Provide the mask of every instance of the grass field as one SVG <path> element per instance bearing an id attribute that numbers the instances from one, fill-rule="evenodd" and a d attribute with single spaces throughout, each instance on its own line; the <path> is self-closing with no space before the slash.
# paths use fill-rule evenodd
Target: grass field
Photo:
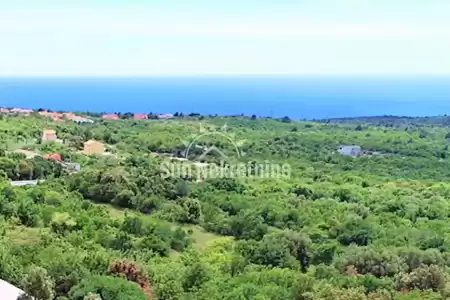
<path id="1" fill-rule="evenodd" d="M 188 231 L 189 230 L 193 231 L 191 235 L 194 241 L 193 247 L 197 249 L 201 250 L 210 242 L 220 237 L 221 236 L 212 233 L 206 232 L 203 228 L 199 226 L 195 226 L 191 225 L 192 226 L 184 226 L 183 228 Z"/>
<path id="2" fill-rule="evenodd" d="M 194 241 L 193 247 L 199 250 L 204 248 L 208 242 L 220 237 L 220 236 L 205 231 L 202 227 L 193 225 L 189 225 L 187 226 L 183 226 L 182 228 L 193 233 L 191 235 Z M 143 217 L 151 217 L 131 210 L 117 208 L 107 204 L 97 204 L 107 209 L 107 210 L 112 218 L 123 219 L 126 214 L 131 215 L 137 215 Z"/>
<path id="3" fill-rule="evenodd" d="M 18 245 L 22 245 L 38 243 L 40 241 L 42 232 L 46 231 L 46 229 L 38 228 L 31 228 L 23 226 L 11 226 L 6 229 L 6 233 L 5 234 L 7 238 L 9 238 L 12 243 Z"/>

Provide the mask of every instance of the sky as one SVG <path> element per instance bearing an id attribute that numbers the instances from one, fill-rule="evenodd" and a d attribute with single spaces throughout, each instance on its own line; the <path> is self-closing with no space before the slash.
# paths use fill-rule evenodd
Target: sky
<path id="1" fill-rule="evenodd" d="M 200 0 L 0 0 L 0 76 L 129 76 L 233 74 L 333 74 L 450 74 L 450 0 L 444 0 Z"/>

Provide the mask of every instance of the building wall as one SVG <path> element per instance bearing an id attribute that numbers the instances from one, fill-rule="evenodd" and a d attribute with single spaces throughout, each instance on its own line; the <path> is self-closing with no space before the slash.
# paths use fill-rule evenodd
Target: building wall
<path id="1" fill-rule="evenodd" d="M 361 147 L 357 146 L 343 146 L 337 151 L 340 153 L 344 155 L 353 155 L 351 156 L 359 155 L 361 152 Z"/>
<path id="2" fill-rule="evenodd" d="M 96 142 L 94 143 L 86 143 L 84 146 L 84 153 L 87 154 L 100 154 L 104 153 L 105 149 L 104 145 L 102 143 Z"/>
<path id="3" fill-rule="evenodd" d="M 43 132 L 42 139 L 44 141 L 55 141 L 57 138 L 56 133 L 54 132 Z"/>

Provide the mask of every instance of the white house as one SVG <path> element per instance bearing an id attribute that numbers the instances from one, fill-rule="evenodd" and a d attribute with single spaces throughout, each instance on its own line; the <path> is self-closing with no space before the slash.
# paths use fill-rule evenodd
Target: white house
<path id="1" fill-rule="evenodd" d="M 13 186 L 23 186 L 36 185 L 40 182 L 37 180 L 21 180 L 17 181 L 10 181 L 10 184 Z M 0 299 L 2 300 L 1 297 Z M 1 292 L 0 294 L 1 296 Z"/>
<path id="2" fill-rule="evenodd" d="M 338 148 L 338 152 L 343 155 L 353 156 L 357 156 L 361 154 L 362 151 L 361 146 L 353 145 L 342 145 Z"/>

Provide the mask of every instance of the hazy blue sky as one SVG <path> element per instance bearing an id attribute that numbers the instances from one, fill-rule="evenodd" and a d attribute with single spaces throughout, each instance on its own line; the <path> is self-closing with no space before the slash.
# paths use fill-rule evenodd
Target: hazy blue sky
<path id="1" fill-rule="evenodd" d="M 334 74 L 366 73 L 371 74 L 450 74 L 450 0 L 228 0 L 224 1 L 214 0 L 75 0 L 0 0 L 0 75 L 120 75 L 257 73 Z"/>

